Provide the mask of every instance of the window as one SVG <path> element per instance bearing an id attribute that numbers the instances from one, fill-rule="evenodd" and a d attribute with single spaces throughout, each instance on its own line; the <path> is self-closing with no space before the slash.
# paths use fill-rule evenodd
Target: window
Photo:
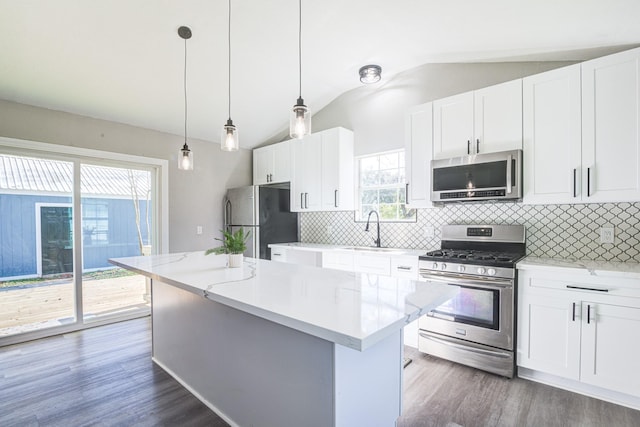
<path id="1" fill-rule="evenodd" d="M 109 229 L 109 225 L 108 204 L 99 200 L 83 200 L 82 209 L 83 215 L 82 222 L 84 245 L 99 244 L 105 244 L 109 243 L 108 235 Z"/>
<path id="2" fill-rule="evenodd" d="M 356 221 L 365 221 L 370 211 L 374 210 L 379 213 L 381 221 L 416 221 L 416 214 L 415 209 L 407 209 L 406 204 L 405 175 L 405 155 L 404 150 L 399 150 L 358 158 L 358 200 L 359 208 L 356 212 Z"/>

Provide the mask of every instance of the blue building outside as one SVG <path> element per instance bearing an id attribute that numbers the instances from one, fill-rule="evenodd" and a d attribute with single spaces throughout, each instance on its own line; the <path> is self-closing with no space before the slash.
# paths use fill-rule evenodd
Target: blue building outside
<path id="1" fill-rule="evenodd" d="M 68 162 L 4 155 L 0 155 L 0 280 L 5 280 L 68 273 L 73 272 L 73 247 L 72 202 L 73 164 Z M 107 260 L 113 257 L 141 255 L 141 251 L 151 245 L 150 172 L 144 171 L 88 165 L 82 165 L 81 191 L 83 271 L 113 267 Z M 139 211 L 139 221 L 136 221 L 136 205 Z"/>

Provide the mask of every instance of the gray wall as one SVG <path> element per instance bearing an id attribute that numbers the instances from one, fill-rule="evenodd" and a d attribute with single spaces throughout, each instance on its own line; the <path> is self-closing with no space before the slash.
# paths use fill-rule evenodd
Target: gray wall
<path id="1" fill-rule="evenodd" d="M 222 226 L 222 199 L 226 188 L 251 184 L 251 152 L 246 150 L 230 153 L 221 151 L 218 143 L 189 139 L 189 145 L 194 153 L 195 170 L 191 172 L 177 170 L 177 154 L 184 141 L 184 137 L 116 123 L 0 100 L 0 136 L 143 156 L 169 160 L 169 248 L 171 252 L 199 250 L 213 246 Z M 203 235 L 196 235 L 197 225 L 203 226 Z"/>
<path id="2" fill-rule="evenodd" d="M 514 63 L 427 64 L 396 75 L 387 80 L 383 79 L 381 83 L 361 87 L 342 94 L 312 117 L 312 128 L 314 132 L 338 126 L 342 126 L 354 131 L 356 156 L 402 148 L 404 147 L 404 114 L 408 108 L 441 98 L 557 68 L 575 62 L 520 62 Z"/>

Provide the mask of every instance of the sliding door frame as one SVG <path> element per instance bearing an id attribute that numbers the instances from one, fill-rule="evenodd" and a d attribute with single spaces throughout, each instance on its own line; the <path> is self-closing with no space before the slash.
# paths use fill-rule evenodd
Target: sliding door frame
<path id="1" fill-rule="evenodd" d="M 37 157 L 49 160 L 61 160 L 73 163 L 73 191 L 72 198 L 73 220 L 73 232 L 75 305 L 76 321 L 71 324 L 42 329 L 0 338 L 0 347 L 26 341 L 65 333 L 138 317 L 141 314 L 132 314 L 86 322 L 83 315 L 82 300 L 82 272 L 83 264 L 82 251 L 81 168 L 82 164 L 137 169 L 153 171 L 153 178 L 151 198 L 152 204 L 152 223 L 157 225 L 152 229 L 151 241 L 155 243 L 152 248 L 152 253 L 157 254 L 169 253 L 168 206 L 168 177 L 169 169 L 167 160 L 56 144 L 0 137 L 0 152 L 7 154 L 29 157 Z"/>

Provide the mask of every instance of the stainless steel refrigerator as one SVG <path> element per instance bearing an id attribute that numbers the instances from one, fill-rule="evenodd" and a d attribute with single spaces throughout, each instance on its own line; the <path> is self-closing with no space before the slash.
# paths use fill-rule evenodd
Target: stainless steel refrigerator
<path id="1" fill-rule="evenodd" d="M 241 226 L 246 231 L 250 232 L 250 236 L 247 241 L 247 249 L 244 256 L 265 259 L 271 259 L 271 252 L 267 245 L 273 243 L 298 242 L 298 214 L 290 211 L 290 189 L 272 187 L 248 186 L 228 189 L 225 199 L 224 222 L 225 231 L 236 232 Z"/>

